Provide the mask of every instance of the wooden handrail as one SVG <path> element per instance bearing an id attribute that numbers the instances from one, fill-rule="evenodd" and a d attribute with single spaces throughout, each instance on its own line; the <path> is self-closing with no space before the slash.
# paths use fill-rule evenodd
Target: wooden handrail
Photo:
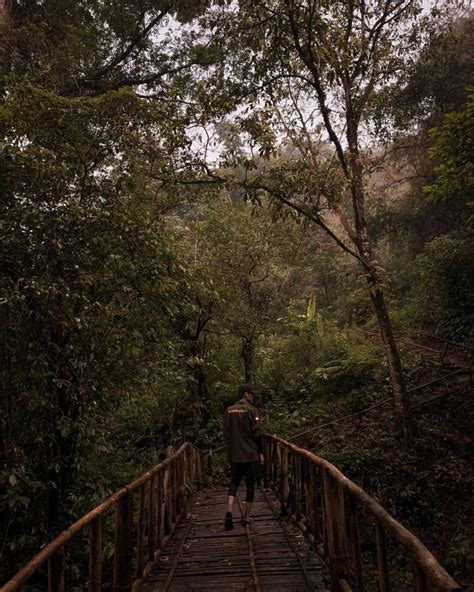
<path id="1" fill-rule="evenodd" d="M 163 543 L 162 530 L 172 531 L 179 520 L 184 509 L 176 494 L 179 488 L 186 484 L 201 483 L 205 480 L 203 456 L 191 443 L 186 442 L 171 456 L 158 464 L 129 484 L 117 491 L 98 506 L 80 518 L 49 543 L 7 582 L 0 588 L 0 592 L 15 592 L 48 561 L 49 565 L 49 578 L 48 591 L 64 592 L 66 587 L 64 580 L 64 566 L 62 560 L 62 551 L 65 545 L 86 527 L 91 526 L 89 573 L 89 592 L 97 592 L 101 590 L 101 518 L 111 507 L 116 507 L 114 574 L 113 590 L 139 590 L 146 567 L 140 564 L 144 558 L 144 538 L 153 539 L 153 546 L 148 545 L 148 572 L 155 560 Z M 139 495 L 139 507 L 137 525 L 137 564 L 134 577 L 130 559 L 123 563 L 123 558 L 132 546 L 133 516 L 133 495 L 136 491 Z M 156 487 L 157 477 L 163 474 L 162 487 Z M 146 503 L 151 511 L 146 512 Z"/>
<path id="2" fill-rule="evenodd" d="M 375 520 L 379 588 L 381 592 L 389 592 L 389 581 L 386 538 L 387 533 L 403 548 L 413 566 L 416 592 L 429 592 L 428 583 L 442 592 L 453 592 L 462 590 L 461 586 L 452 578 L 417 537 L 395 519 L 372 497 L 348 478 L 336 467 L 324 459 L 277 436 L 264 435 L 266 464 L 265 473 L 266 486 L 270 485 L 280 496 L 282 512 L 290 514 L 302 531 L 315 543 L 322 542 L 318 548 L 322 556 L 328 559 L 333 591 L 346 592 L 350 589 L 363 592 L 362 570 L 357 506 L 365 508 Z M 319 489 L 316 484 L 316 471 L 319 478 Z M 290 488 L 290 476 L 293 483 Z"/>

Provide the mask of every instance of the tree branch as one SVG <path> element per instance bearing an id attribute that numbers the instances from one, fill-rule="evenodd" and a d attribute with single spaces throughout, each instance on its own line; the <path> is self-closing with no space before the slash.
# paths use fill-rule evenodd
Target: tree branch
<path id="1" fill-rule="evenodd" d="M 310 220 L 319 226 L 347 253 L 359 261 L 366 271 L 370 271 L 370 267 L 358 253 L 353 250 L 338 236 L 329 227 L 321 218 L 319 215 L 309 212 L 299 205 L 286 198 L 283 194 L 264 184 L 260 183 L 247 185 L 248 188 L 266 191 L 267 193 L 286 205 L 306 218 Z"/>

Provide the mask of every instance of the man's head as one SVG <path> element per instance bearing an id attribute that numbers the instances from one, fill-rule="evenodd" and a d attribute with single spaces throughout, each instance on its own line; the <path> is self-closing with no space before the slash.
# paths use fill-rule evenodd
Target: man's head
<path id="1" fill-rule="evenodd" d="M 253 385 L 251 384 L 244 384 L 239 387 L 238 396 L 239 394 L 239 399 L 243 399 L 251 403 L 251 404 L 255 404 L 256 400 L 256 393 Z"/>

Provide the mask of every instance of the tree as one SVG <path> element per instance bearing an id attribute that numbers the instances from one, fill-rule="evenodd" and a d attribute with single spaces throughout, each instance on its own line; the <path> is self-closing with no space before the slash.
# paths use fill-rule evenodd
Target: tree
<path id="1" fill-rule="evenodd" d="M 299 150 L 299 157 L 288 158 L 287 166 L 269 163 L 263 175 L 251 156 L 237 157 L 248 172 L 244 183 L 250 199 L 266 194 L 308 218 L 325 230 L 338 245 L 358 261 L 365 275 L 385 351 L 393 391 L 396 420 L 399 432 L 408 440 L 412 429 L 410 406 L 399 355 L 384 297 L 385 274 L 377 262 L 368 228 L 366 211 L 368 155 L 364 148 L 364 137 L 370 134 L 370 109 L 380 90 L 402 70 L 405 56 L 415 48 L 416 38 L 412 31 L 420 7 L 412 1 L 387 0 L 383 2 L 340 2 L 282 0 L 278 2 L 239 2 L 238 7 L 225 11 L 219 25 L 226 38 L 237 39 L 243 51 L 236 51 L 234 46 L 227 46 L 228 56 L 232 61 L 231 51 L 235 53 L 233 75 L 240 78 L 244 90 L 254 101 L 248 105 L 250 116 L 238 115 L 237 122 L 261 157 L 270 156 L 275 150 L 275 141 L 283 132 Z M 318 131 L 323 128 L 334 151 L 332 157 L 319 147 Z"/>
<path id="2" fill-rule="evenodd" d="M 0 261 L 2 374 L 0 448 L 2 466 L 0 480 L 12 491 L 2 497 L 1 508 L 9 539 L 18 535 L 25 512 L 38 514 L 37 529 L 56 535 L 67 515 L 66 501 L 76 478 L 80 443 L 88 416 L 107 407 L 116 408 L 131 391 L 137 397 L 150 386 L 149 370 L 167 349 L 167 320 L 172 312 L 178 269 L 161 220 L 155 217 L 152 196 L 136 190 L 134 169 L 138 160 L 143 166 L 145 133 L 156 121 L 131 92 L 119 92 L 88 99 L 69 99 L 23 85 L 15 86 L 2 106 L 0 123 L 4 140 L 0 158 L 2 188 L 0 223 L 2 246 Z M 169 315 L 160 313 L 166 307 Z"/>
<path id="3" fill-rule="evenodd" d="M 419 315 L 423 321 L 439 328 L 451 338 L 472 341 L 472 322 L 474 314 L 472 308 L 473 277 L 472 270 L 473 251 L 472 247 L 473 209 L 472 197 L 474 186 L 474 88 L 469 87 L 468 103 L 464 110 L 447 114 L 439 127 L 431 129 L 431 135 L 435 143 L 429 153 L 434 162 L 435 179 L 432 184 L 425 187 L 425 199 L 436 206 L 439 202 L 456 214 L 459 222 L 455 230 L 436 237 L 425 245 L 423 252 L 417 257 L 417 265 L 422 289 L 419 299 Z"/>
<path id="4" fill-rule="evenodd" d="M 142 92 L 153 93 L 164 107 L 170 99 L 167 90 L 173 87 L 176 99 L 180 99 L 178 89 L 184 78 L 189 81 L 189 68 L 208 63 L 209 58 L 205 45 L 197 43 L 192 31 L 187 33 L 176 27 L 177 22 L 189 22 L 202 11 L 201 3 L 172 0 L 162 2 L 129 0 L 125 2 L 103 2 L 96 0 L 80 3 L 69 0 L 62 2 L 59 11 L 57 2 L 32 0 L 21 2 L 13 0 L 11 4 L 11 18 L 4 32 L 4 53 L 8 55 L 8 75 L 27 76 L 30 82 L 68 96 L 96 95 L 126 87 L 141 88 Z"/>
<path id="5" fill-rule="evenodd" d="M 211 327 L 238 339 L 240 343 L 240 350 L 244 381 L 250 382 L 255 379 L 255 364 L 259 338 L 273 328 L 277 318 L 283 315 L 291 298 L 303 290 L 302 279 L 307 263 L 307 240 L 293 221 L 275 222 L 269 214 L 239 200 L 234 202 L 224 200 L 212 207 L 204 221 L 194 225 L 193 231 L 199 239 L 197 265 L 206 269 L 217 295 Z"/>
<path id="6" fill-rule="evenodd" d="M 436 9 L 437 18 L 432 21 L 426 32 L 426 38 L 419 53 L 414 55 L 399 84 L 387 89 L 382 117 L 390 116 L 397 128 L 411 135 L 414 128 L 419 135 L 434 126 L 440 125 L 446 113 L 461 110 L 465 104 L 466 96 L 465 88 L 471 83 L 474 73 L 473 47 L 472 30 L 474 15 L 470 9 L 461 2 L 457 7 L 447 2 Z M 391 112 L 387 114 L 387 106 Z"/>

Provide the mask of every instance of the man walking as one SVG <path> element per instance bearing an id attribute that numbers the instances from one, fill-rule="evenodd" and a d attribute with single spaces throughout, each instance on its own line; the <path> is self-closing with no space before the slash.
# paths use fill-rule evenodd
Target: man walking
<path id="1" fill-rule="evenodd" d="M 260 431 L 258 411 L 254 406 L 256 398 L 254 387 L 250 384 L 245 384 L 240 387 L 238 392 L 239 400 L 233 405 L 227 408 L 224 419 L 224 430 L 226 439 L 227 455 L 231 469 L 231 481 L 228 492 L 227 511 L 224 524 L 225 530 L 233 529 L 233 518 L 232 514 L 235 497 L 242 478 L 245 478 L 246 488 L 246 501 L 244 514 L 242 518 L 242 525 L 250 524 L 250 515 L 252 504 L 254 499 L 255 481 L 260 474 L 260 464 L 264 462 L 262 438 Z"/>

